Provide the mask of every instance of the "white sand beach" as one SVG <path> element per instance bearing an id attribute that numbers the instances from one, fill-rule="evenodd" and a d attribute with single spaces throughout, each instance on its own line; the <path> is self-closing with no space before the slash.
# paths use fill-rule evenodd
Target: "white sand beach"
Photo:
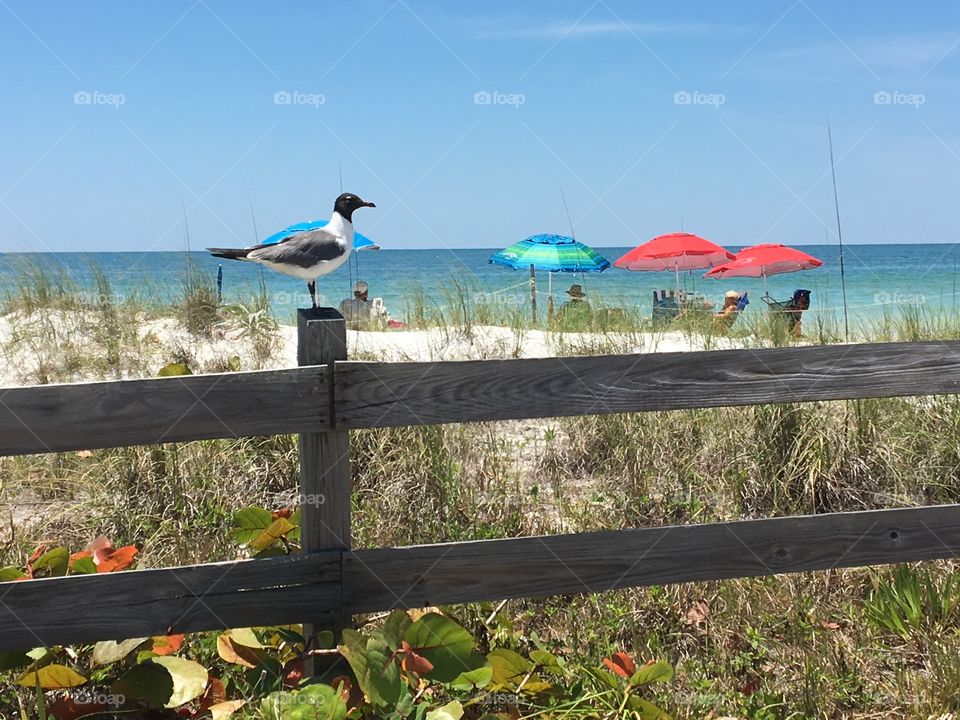
<path id="1" fill-rule="evenodd" d="M 130 336 L 118 339 L 116 352 L 122 355 L 121 362 L 96 362 L 105 355 L 110 340 L 100 318 L 92 313 L 47 310 L 27 315 L 16 311 L 0 317 L 0 347 L 4 361 L 0 374 L 0 386 L 9 387 L 29 384 L 144 376 L 144 367 L 157 371 L 167 363 L 185 360 L 194 372 L 215 372 L 238 367 L 245 370 L 296 366 L 297 328 L 284 325 L 278 327 L 266 358 L 256 352 L 255 341 L 263 345 L 264 338 L 254 338 L 228 321 L 215 326 L 209 338 L 192 335 L 176 317 L 144 318 L 125 327 Z M 408 361 L 528 358 L 605 353 L 683 352 L 695 350 L 743 347 L 749 339 L 701 336 L 677 331 L 655 332 L 564 333 L 478 325 L 465 328 L 439 327 L 418 330 L 364 331 L 348 330 L 348 352 L 350 359 Z"/>

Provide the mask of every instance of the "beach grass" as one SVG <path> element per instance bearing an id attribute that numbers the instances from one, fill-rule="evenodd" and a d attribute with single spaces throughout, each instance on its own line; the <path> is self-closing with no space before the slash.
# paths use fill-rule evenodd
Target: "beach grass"
<path id="1" fill-rule="evenodd" d="M 357 431 L 351 437 L 354 544 L 371 547 L 960 502 L 960 398 L 941 396 L 699 410 Z M 927 717 L 960 711 L 960 590 L 954 561 L 866 568 L 461 606 L 450 610 L 476 635 L 515 649 L 529 649 L 534 635 L 562 653 L 595 660 L 624 649 L 640 659 L 663 658 L 676 667 L 676 679 L 656 690 L 655 699 L 675 717 L 817 718 Z M 0 564 L 19 563 L 42 542 L 81 547 L 100 534 L 140 547 L 143 567 L 232 560 L 238 552 L 227 531 L 234 511 L 251 504 L 278 510 L 298 502 L 297 438 L 283 437 L 210 441 L 0 459 Z M 164 307 L 140 297 L 117 297 L 101 273 L 93 293 L 65 277 L 27 271 L 3 297 L 3 358 L 24 368 L 21 382 L 40 383 L 95 377 L 154 376 L 158 357 L 187 360 L 197 369 L 238 369 L 232 353 L 207 358 L 199 349 L 209 337 L 227 329 L 244 345 L 243 369 L 273 366 L 279 342 L 267 292 L 224 306 L 216 305 L 215 287 L 185 276 L 179 301 Z M 409 301 L 409 324 L 459 338 L 482 334 L 489 325 L 508 326 L 514 346 L 501 348 L 502 356 L 517 356 L 530 332 L 548 330 L 561 354 L 655 351 L 664 331 L 696 336 L 704 348 L 778 346 L 795 342 L 765 312 L 747 313 L 728 332 L 707 321 L 654 331 L 647 316 L 632 309 L 576 329 L 530 323 L 528 306 L 490 301 L 475 288 L 451 283 L 450 298 L 430 299 L 414 291 Z M 906 307 L 858 330 L 856 340 L 933 340 L 960 338 L 960 318 L 948 311 Z M 805 316 L 803 343 L 842 342 L 842 318 L 825 314 Z M 136 332 L 147 321 L 181 325 L 177 343 L 156 349 L 157 334 Z M 0 685 L 0 705 L 24 702 L 24 691 Z"/>

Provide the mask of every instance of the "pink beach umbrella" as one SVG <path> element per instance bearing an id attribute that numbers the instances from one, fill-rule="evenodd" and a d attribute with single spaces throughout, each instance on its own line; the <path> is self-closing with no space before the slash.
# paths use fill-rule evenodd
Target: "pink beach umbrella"
<path id="1" fill-rule="evenodd" d="M 823 265 L 822 261 L 802 251 L 779 244 L 761 244 L 746 248 L 738 253 L 732 261 L 718 265 L 706 273 L 704 277 L 714 278 L 741 277 L 763 277 L 766 285 L 766 278 L 773 275 L 812 269 Z"/>

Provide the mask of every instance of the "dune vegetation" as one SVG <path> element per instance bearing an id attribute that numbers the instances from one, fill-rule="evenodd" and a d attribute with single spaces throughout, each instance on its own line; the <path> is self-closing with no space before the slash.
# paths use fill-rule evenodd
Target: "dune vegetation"
<path id="1" fill-rule="evenodd" d="M 94 717 L 138 717 L 141 708 L 155 706 L 145 717 L 208 717 L 217 702 L 237 718 L 391 717 L 616 718 L 677 718 L 841 718 L 952 717 L 960 708 L 960 594 L 955 561 L 856 569 L 439 608 L 423 613 L 362 617 L 343 647 L 352 668 L 363 647 L 382 644 L 391 678 L 378 703 L 358 676 L 325 689 L 298 690 L 296 627 L 198 634 L 171 641 L 150 638 L 125 648 L 83 647 L 0 654 L 0 717 L 68 717 L 67 698 L 127 695 L 127 714 L 93 708 Z M 940 396 L 356 431 L 352 436 L 354 546 L 369 547 L 960 502 L 960 398 Z M 67 572 L 68 566 L 42 557 L 54 547 L 82 553 L 98 537 L 112 542 L 101 559 L 132 545 L 137 568 L 232 560 L 252 553 L 243 518 L 290 519 L 291 528 L 271 552 L 296 550 L 297 438 L 282 436 L 0 458 L 0 579 Z M 178 301 L 164 304 L 143 296 L 118 297 L 100 272 L 94 288 L 78 288 L 67 278 L 25 269 L 0 300 L 0 346 L 9 385 L 153 376 L 167 363 L 180 363 L 199 373 L 281 366 L 285 339 L 265 292 L 219 307 L 213 286 L 188 270 Z M 531 327 L 524 307 L 475 302 L 473 289 L 452 284 L 451 297 L 431 300 L 412 293 L 405 316 L 412 329 L 431 329 L 442 342 L 471 343 L 491 324 L 509 328 L 510 343 L 476 352 L 518 357 L 531 332 L 547 332 L 558 354 L 656 351 L 664 331 L 695 339 L 699 348 L 780 346 L 794 341 L 760 310 L 745 316 L 727 333 L 696 319 L 661 332 L 634 310 L 607 314 L 585 327 Z M 448 623 L 471 638 L 491 676 L 448 677 L 439 661 L 422 664 L 401 645 L 431 623 Z M 193 661 L 208 673 L 198 692 L 176 709 L 136 694 L 132 680 L 145 664 L 172 657 Z M 960 338 L 960 316 L 909 306 L 859 329 L 857 340 L 895 341 Z M 833 343 L 842 340 L 842 325 L 836 317 L 813 316 L 805 322 L 803 343 Z M 45 667 L 64 666 L 84 681 L 64 689 L 35 689 Z M 367 344 L 355 357 L 377 357 Z"/>

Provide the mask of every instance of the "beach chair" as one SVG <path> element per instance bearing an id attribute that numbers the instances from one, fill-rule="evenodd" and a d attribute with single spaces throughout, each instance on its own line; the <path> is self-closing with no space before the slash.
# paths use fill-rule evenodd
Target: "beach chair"
<path id="1" fill-rule="evenodd" d="M 678 295 L 674 289 L 653 290 L 652 322 L 655 327 L 663 326 L 669 324 L 681 314 L 681 304 L 684 298 L 682 292 Z"/>
<path id="2" fill-rule="evenodd" d="M 783 301 L 776 301 L 767 294 L 762 298 L 769 308 L 770 312 L 784 321 L 787 329 L 793 337 L 800 337 L 802 313 L 810 307 L 810 299 L 811 291 L 806 289 L 797 289 L 789 300 Z"/>

